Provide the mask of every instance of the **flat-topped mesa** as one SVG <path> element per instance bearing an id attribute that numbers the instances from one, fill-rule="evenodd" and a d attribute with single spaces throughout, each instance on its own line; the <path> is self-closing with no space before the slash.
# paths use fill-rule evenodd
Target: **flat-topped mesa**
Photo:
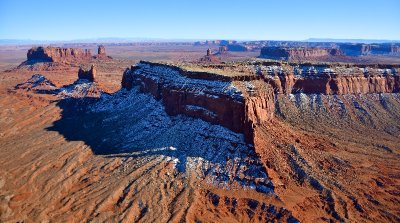
<path id="1" fill-rule="evenodd" d="M 83 80 L 81 79 L 92 81 L 90 82 L 95 82 L 96 80 L 96 68 L 93 64 L 89 70 L 84 70 L 84 69 L 80 67 L 78 73 L 78 79 L 79 79 Z"/>
<path id="2" fill-rule="evenodd" d="M 348 94 L 392 93 L 396 93 L 400 92 L 400 83 L 399 68 L 394 66 L 382 69 L 367 67 L 362 68 L 354 66 L 347 67 L 345 66 L 329 67 L 325 65 L 316 65 L 306 64 L 304 65 L 298 65 L 294 67 L 288 65 L 284 66 L 269 66 L 263 67 L 261 74 L 265 80 L 273 86 L 276 93 L 281 93 L 288 94 L 292 93 L 327 94 L 335 94 L 339 95 Z"/>
<path id="3" fill-rule="evenodd" d="M 27 62 L 35 63 L 38 62 L 58 62 L 62 63 L 71 62 L 86 62 L 92 59 L 91 51 L 89 49 L 71 48 L 67 48 L 53 47 L 47 46 L 49 47 L 34 47 L 28 50 L 27 57 Z"/>
<path id="4" fill-rule="evenodd" d="M 400 54 L 400 46 L 395 44 L 390 43 L 374 44 L 351 43 L 350 43 L 340 43 L 338 45 L 341 51 L 342 50 L 345 54 L 346 55 L 351 56 L 372 55 L 383 55 L 387 54 L 398 55 Z"/>
<path id="5" fill-rule="evenodd" d="M 282 60 L 296 60 L 315 59 L 323 57 L 340 56 L 344 54 L 339 50 L 337 49 L 319 48 L 304 48 L 306 47 L 298 48 L 276 47 L 263 47 L 260 54 L 260 58 L 264 58 Z"/>
<path id="6" fill-rule="evenodd" d="M 168 114 L 173 115 L 183 114 L 194 117 L 199 118 L 212 123 L 221 125 L 233 131 L 243 133 L 248 143 L 253 143 L 253 132 L 254 126 L 270 120 L 273 116 L 274 110 L 274 94 L 272 88 L 268 88 L 266 83 L 260 80 L 235 83 L 225 78 L 218 78 L 216 74 L 213 76 L 208 76 L 208 80 L 193 78 L 199 76 L 194 72 L 190 74 L 186 71 L 179 67 L 165 64 L 145 62 L 141 61 L 137 65 L 127 69 L 123 74 L 122 87 L 128 89 L 138 86 L 141 91 L 152 94 L 155 98 L 162 101 Z"/>

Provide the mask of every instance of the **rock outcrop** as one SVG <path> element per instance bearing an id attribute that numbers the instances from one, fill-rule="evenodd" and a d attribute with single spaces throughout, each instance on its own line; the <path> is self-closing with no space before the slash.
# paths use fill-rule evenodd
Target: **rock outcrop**
<path id="1" fill-rule="evenodd" d="M 328 68 L 317 70 L 315 67 L 311 66 L 303 69 L 306 71 L 297 74 L 290 72 L 272 75 L 268 74 L 263 76 L 266 82 L 270 83 L 274 88 L 276 93 L 282 93 L 286 94 L 295 93 L 324 94 L 330 95 L 334 94 L 338 95 L 349 94 L 360 94 L 383 93 L 395 93 L 400 92 L 400 77 L 395 68 L 389 69 L 371 69 L 351 67 L 352 68 L 341 68 L 336 70 Z M 297 69 L 296 72 L 300 72 Z"/>
<path id="2" fill-rule="evenodd" d="M 61 63 L 78 62 L 85 62 L 90 61 L 92 57 L 90 49 L 70 48 L 52 47 L 48 47 L 34 47 L 28 50 L 27 57 L 27 62 L 35 63 L 36 62 L 57 62 Z"/>
<path id="3" fill-rule="evenodd" d="M 255 66 L 259 71 L 252 76 L 227 76 L 204 72 L 189 71 L 176 66 L 142 61 L 138 64 L 127 69 L 123 74 L 122 87 L 128 89 L 138 86 L 142 92 L 150 93 L 156 98 L 163 101 L 167 113 L 171 115 L 183 114 L 203 119 L 212 123 L 221 125 L 230 129 L 244 134 L 247 142 L 253 143 L 254 127 L 272 119 L 275 111 L 275 94 L 293 94 L 298 93 L 335 95 L 385 93 L 393 93 L 400 92 L 400 77 L 396 68 L 387 69 L 348 67 L 328 68 L 305 65 L 291 69 L 274 65 L 265 67 Z M 248 65 L 245 67 L 250 69 Z"/>
<path id="4" fill-rule="evenodd" d="M 384 55 L 395 54 L 395 55 L 400 53 L 400 46 L 395 44 L 386 43 L 380 44 L 368 44 L 354 43 L 356 44 L 348 43 L 340 43 L 342 44 L 338 44 L 341 51 L 342 50 L 346 55 L 351 56 L 373 55 Z"/>
<path id="5" fill-rule="evenodd" d="M 96 68 L 93 64 L 89 70 L 84 70 L 84 69 L 80 67 L 78 73 L 78 79 L 84 79 L 88 80 L 92 82 L 96 81 Z"/>
<path id="6" fill-rule="evenodd" d="M 44 76 L 40 74 L 33 74 L 31 78 L 24 82 L 20 84 L 16 85 L 14 89 L 19 90 L 31 91 L 39 93 L 47 92 L 46 93 L 54 91 L 56 89 L 56 85 L 50 80 L 48 79 Z"/>
<path id="7" fill-rule="evenodd" d="M 99 45 L 101 46 L 98 46 L 98 55 L 104 55 L 105 56 L 106 55 L 105 48 L 103 45 Z"/>
<path id="8" fill-rule="evenodd" d="M 104 46 L 100 45 L 98 48 L 98 54 L 93 57 L 90 49 L 72 48 L 50 47 L 52 46 L 44 47 L 34 47 L 28 50 L 27 55 L 27 61 L 23 62 L 20 67 L 27 65 L 33 65 L 39 63 L 47 62 L 46 66 L 50 66 L 49 64 L 57 65 L 58 67 L 64 64 L 73 64 L 86 63 L 90 62 L 94 59 L 103 60 L 109 60 L 113 58 L 107 55 Z"/>
<path id="9" fill-rule="evenodd" d="M 206 121 L 224 126 L 233 131 L 243 133 L 247 142 L 253 143 L 253 130 L 254 126 L 267 121 L 273 116 L 274 108 L 273 93 L 272 88 L 260 88 L 260 91 L 255 91 L 250 82 L 245 86 L 234 85 L 231 81 L 213 80 L 205 80 L 190 78 L 180 68 L 169 65 L 146 62 L 142 62 L 124 72 L 122 83 L 123 88 L 129 89 L 134 86 L 138 86 L 142 92 L 146 92 L 152 94 L 156 99 L 161 100 L 164 104 L 166 112 L 170 115 L 184 114 L 190 116 L 200 118 Z M 266 84 L 262 81 L 261 84 Z"/>
<path id="10" fill-rule="evenodd" d="M 106 50 L 104 46 L 103 45 L 99 45 L 98 48 L 98 54 L 95 56 L 94 57 L 95 59 L 104 60 L 108 60 L 112 59 L 112 57 L 107 55 L 106 52 Z"/>
<path id="11" fill-rule="evenodd" d="M 200 63 L 217 64 L 221 62 L 219 58 L 213 54 L 212 55 L 212 51 L 209 47 L 209 49 L 207 49 L 206 55 L 199 60 Z"/>
<path id="12" fill-rule="evenodd" d="M 339 50 L 337 49 L 319 48 L 297 48 L 277 47 L 262 47 L 260 57 L 263 58 L 283 60 L 298 60 L 313 59 L 323 57 L 340 56 L 344 54 Z"/>

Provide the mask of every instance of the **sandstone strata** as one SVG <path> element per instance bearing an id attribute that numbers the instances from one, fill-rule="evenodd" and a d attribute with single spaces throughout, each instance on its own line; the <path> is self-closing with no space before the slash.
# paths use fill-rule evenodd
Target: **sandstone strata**
<path id="1" fill-rule="evenodd" d="M 194 117 L 200 118 L 206 121 L 226 127 L 236 132 L 240 132 L 244 134 L 247 142 L 253 143 L 255 127 L 272 119 L 275 111 L 275 95 L 297 93 L 337 95 L 350 94 L 391 93 L 400 91 L 400 78 L 397 74 L 397 70 L 388 71 L 388 69 L 366 69 L 354 67 L 348 68 L 338 68 L 336 73 L 334 69 L 309 66 L 293 69 L 285 68 L 275 65 L 261 68 L 258 64 L 259 73 L 248 76 L 224 76 L 213 73 L 189 71 L 176 66 L 142 61 L 124 72 L 121 86 L 128 89 L 138 86 L 142 92 L 150 93 L 157 99 L 162 101 L 168 114 L 173 115 L 183 114 Z"/>
<path id="2" fill-rule="evenodd" d="M 88 61 L 92 58 L 91 51 L 88 49 L 71 48 L 49 47 L 35 47 L 28 50 L 27 57 L 27 61 L 32 62 L 58 62 L 62 63 L 71 62 L 84 61 Z"/>
<path id="3" fill-rule="evenodd" d="M 212 51 L 211 49 L 207 49 L 207 52 L 205 56 L 201 58 L 200 58 L 199 62 L 202 63 L 217 64 L 221 62 L 220 59 L 213 54 L 212 55 Z"/>
<path id="4" fill-rule="evenodd" d="M 336 49 L 320 48 L 297 48 L 277 47 L 265 47 L 261 49 L 261 51 L 260 58 L 279 59 L 289 60 L 312 59 L 321 57 L 338 56 L 339 56 L 343 54 L 340 50 Z"/>
<path id="5" fill-rule="evenodd" d="M 348 43 L 340 43 L 339 47 L 346 55 L 351 56 L 372 55 L 379 55 L 396 54 L 400 53 L 400 47 L 399 45 L 386 43 L 380 44 L 370 44 L 354 43 L 356 44 Z"/>
<path id="6" fill-rule="evenodd" d="M 170 115 L 184 114 L 190 116 L 200 118 L 206 121 L 224 126 L 236 132 L 244 133 L 247 142 L 253 143 L 253 130 L 254 126 L 267 121 L 272 118 L 274 109 L 273 93 L 272 89 L 268 89 L 256 92 L 250 82 L 247 86 L 235 86 L 230 80 L 205 80 L 192 78 L 180 68 L 169 65 L 146 62 L 142 62 L 124 72 L 122 83 L 122 87 L 129 89 L 135 86 L 139 86 L 140 90 L 152 94 L 156 99 L 161 100 L 164 104 L 166 112 Z"/>
<path id="7" fill-rule="evenodd" d="M 84 70 L 83 68 L 79 68 L 78 75 L 78 79 L 84 79 L 94 82 L 96 79 L 96 68 L 93 64 L 89 70 Z"/>
<path id="8" fill-rule="evenodd" d="M 48 62 L 58 64 L 81 63 L 86 63 L 92 61 L 92 59 L 108 60 L 113 58 L 107 55 L 104 46 L 100 45 L 98 48 L 98 54 L 93 57 L 90 49 L 72 48 L 50 47 L 52 46 L 44 47 L 34 47 L 28 50 L 27 55 L 27 60 L 22 65 L 39 63 L 44 62 Z"/>
<path id="9" fill-rule="evenodd" d="M 99 45 L 98 48 L 98 54 L 95 56 L 93 57 L 96 59 L 103 60 L 107 60 L 112 59 L 112 57 L 107 55 L 106 52 L 106 50 L 104 46 L 103 45 Z"/>
<path id="10" fill-rule="evenodd" d="M 400 77 L 397 73 L 397 69 L 377 69 L 355 68 L 357 67 L 334 69 L 326 68 L 322 70 L 318 70 L 312 66 L 306 69 L 300 74 L 296 74 L 293 72 L 283 72 L 279 74 L 269 74 L 263 75 L 263 78 L 274 87 L 276 93 L 282 93 L 286 94 L 295 93 L 324 94 L 330 95 L 335 94 L 339 95 L 346 94 L 360 94 L 383 93 L 396 93 L 400 91 Z"/>

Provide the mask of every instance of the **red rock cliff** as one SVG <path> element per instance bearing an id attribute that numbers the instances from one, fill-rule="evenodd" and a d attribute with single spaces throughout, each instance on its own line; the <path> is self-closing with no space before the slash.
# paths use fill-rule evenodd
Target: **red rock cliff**
<path id="1" fill-rule="evenodd" d="M 297 48 L 275 47 L 264 47 L 261 50 L 260 58 L 265 58 L 276 59 L 295 60 L 310 59 L 322 57 L 339 56 L 344 54 L 339 50 L 337 49 L 317 48 Z"/>
<path id="2" fill-rule="evenodd" d="M 354 94 L 385 93 L 395 93 L 400 91 L 400 76 L 392 75 L 357 76 L 352 76 L 336 75 L 332 76 L 328 75 L 299 77 L 298 77 L 291 74 L 282 76 L 278 78 L 272 78 L 268 80 L 275 88 L 275 93 L 283 93 L 287 94 L 292 93 L 300 93 L 298 92 L 316 94 L 320 93 L 325 94 L 336 94 L 340 95 L 345 94 Z"/>
<path id="3" fill-rule="evenodd" d="M 253 143 L 253 127 L 267 121 L 273 117 L 274 111 L 274 94 L 272 89 L 256 92 L 245 92 L 247 87 L 241 86 L 236 86 L 230 81 L 193 79 L 183 75 L 182 69 L 172 66 L 145 62 L 141 62 L 136 66 L 126 70 L 123 76 L 122 87 L 129 89 L 135 86 L 139 86 L 140 90 L 151 94 L 156 98 L 163 101 L 167 113 L 171 115 L 183 114 L 194 117 L 199 118 L 212 123 L 221 125 L 234 131 L 243 133 L 247 142 Z"/>
<path id="4" fill-rule="evenodd" d="M 71 48 L 49 47 L 35 47 L 28 50 L 27 56 L 27 60 L 33 62 L 60 62 L 64 63 L 65 62 L 88 61 L 92 58 L 91 51 L 88 49 Z"/>

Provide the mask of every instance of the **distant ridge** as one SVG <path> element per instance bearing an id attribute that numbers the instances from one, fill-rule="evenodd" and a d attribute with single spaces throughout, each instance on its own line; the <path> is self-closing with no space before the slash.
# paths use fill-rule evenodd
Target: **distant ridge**
<path id="1" fill-rule="evenodd" d="M 370 39 L 343 39 L 325 38 L 310 38 L 304 41 L 307 42 L 331 42 L 350 43 L 369 43 L 367 44 L 374 43 L 400 43 L 400 40 L 388 40 Z"/>
<path id="2" fill-rule="evenodd" d="M 42 40 L 20 39 L 0 39 L 0 45 L 19 45 L 42 44 L 50 44 L 71 43 L 112 43 L 141 42 L 191 42 L 198 41 L 197 39 L 191 40 L 193 39 L 173 39 L 151 38 L 124 38 L 110 37 L 106 37 L 104 38 L 90 38 L 84 39 L 62 40 Z"/>

